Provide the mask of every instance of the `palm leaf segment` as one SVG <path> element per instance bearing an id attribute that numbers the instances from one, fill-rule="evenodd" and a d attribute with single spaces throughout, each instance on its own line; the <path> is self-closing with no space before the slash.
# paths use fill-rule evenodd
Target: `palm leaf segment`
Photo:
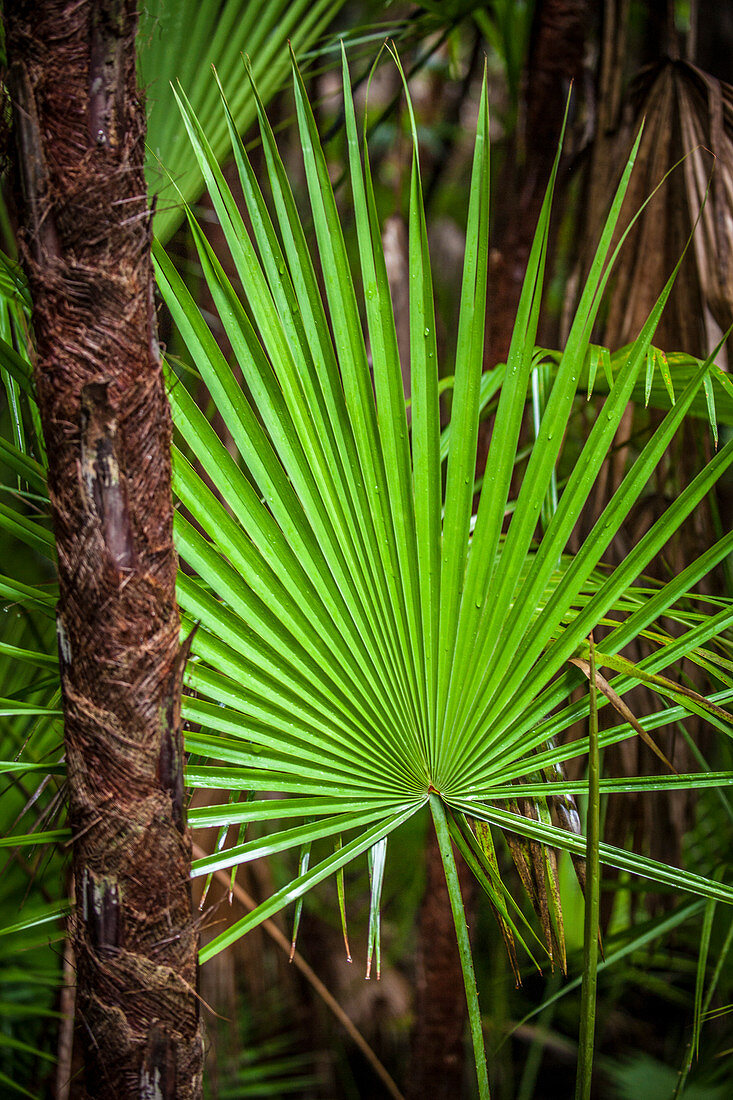
<path id="1" fill-rule="evenodd" d="M 165 186 L 162 165 L 188 203 L 198 199 L 203 188 L 200 170 L 188 144 L 180 139 L 180 127 L 171 85 L 173 78 L 181 81 L 220 162 L 230 155 L 231 143 L 227 124 L 217 109 L 218 98 L 209 67 L 215 62 L 223 80 L 230 85 L 239 69 L 242 49 L 246 49 L 252 57 L 260 94 L 266 102 L 288 81 L 287 41 L 300 58 L 313 47 L 343 6 L 343 0 L 270 0 L 265 4 L 252 0 L 230 0 L 225 5 L 213 0 L 147 0 L 140 8 L 140 29 L 138 37 L 138 59 L 142 86 L 146 89 L 148 125 L 147 136 L 148 159 L 147 172 L 151 192 L 157 192 L 155 231 L 160 239 L 167 240 L 184 217 L 173 188 Z M 248 82 L 240 81 L 228 104 L 239 134 L 248 131 L 255 117 L 254 101 Z"/>
<path id="2" fill-rule="evenodd" d="M 535 348 L 555 165 L 535 237 L 498 404 L 478 512 L 471 515 L 481 388 L 488 246 L 489 143 L 486 83 L 482 91 L 473 163 L 454 373 L 450 447 L 445 465 L 441 449 L 435 319 L 414 117 L 409 227 L 412 418 L 408 427 L 391 303 L 367 153 L 362 161 L 345 58 L 344 87 L 351 187 L 366 333 L 325 158 L 302 81 L 294 69 L 294 89 L 320 273 L 311 254 L 268 120 L 256 99 L 273 214 L 266 205 L 223 95 L 222 101 L 252 231 L 248 230 L 184 93 L 178 97 L 186 128 L 229 246 L 243 294 L 239 297 L 189 210 L 189 221 L 204 274 L 245 385 L 239 382 L 162 247 L 154 250 L 160 289 L 232 440 L 226 447 L 185 389 L 172 376 L 171 399 L 182 448 L 174 451 L 177 547 L 188 568 L 180 577 L 179 600 L 193 638 L 184 716 L 202 731 L 188 734 L 190 784 L 273 795 L 192 810 L 191 823 L 201 827 L 280 821 L 279 830 L 220 851 L 194 864 L 196 875 L 292 847 L 300 852 L 299 876 L 203 949 L 206 959 L 363 853 L 369 853 L 372 887 L 371 950 L 375 945 L 386 837 L 430 802 L 449 873 L 451 837 L 479 876 L 509 940 L 528 935 L 499 877 L 489 824 L 507 829 L 530 892 L 546 879 L 545 921 L 549 946 L 562 947 L 561 917 L 555 903 L 547 844 L 584 856 L 585 838 L 553 825 L 544 794 L 558 796 L 571 822 L 561 762 L 588 749 L 588 740 L 557 747 L 553 737 L 589 712 L 589 701 L 569 702 L 584 673 L 567 662 L 587 658 L 589 633 L 599 624 L 608 624 L 596 661 L 618 672 L 612 683 L 619 694 L 645 677 L 667 698 L 666 711 L 641 721 L 644 729 L 699 711 L 730 735 L 730 721 L 721 706 L 733 693 L 726 673 L 712 703 L 657 677 L 672 660 L 697 653 L 731 624 L 727 604 L 714 617 L 682 618 L 683 634 L 636 666 L 620 666 L 614 655 L 666 613 L 733 548 L 730 534 L 676 578 L 637 599 L 631 585 L 733 461 L 733 442 L 722 448 L 616 570 L 601 570 L 600 561 L 703 385 L 712 360 L 700 366 L 641 453 L 578 554 L 563 554 L 634 389 L 645 376 L 653 334 L 672 281 L 613 376 L 605 403 L 538 541 L 538 521 L 549 491 L 613 256 L 610 251 L 635 153 L 624 174 L 539 422 L 537 439 L 506 532 L 504 524 Z M 600 844 L 600 861 L 723 900 L 733 900 L 729 886 Z M 626 779 L 622 788 L 705 785 L 708 775 Z M 601 745 L 635 735 L 637 725 L 627 721 L 600 736 Z M 601 791 L 622 787 L 605 779 Z"/>

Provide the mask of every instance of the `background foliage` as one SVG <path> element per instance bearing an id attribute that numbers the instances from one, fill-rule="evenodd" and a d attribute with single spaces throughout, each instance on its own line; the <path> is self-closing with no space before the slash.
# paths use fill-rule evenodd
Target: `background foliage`
<path id="1" fill-rule="evenodd" d="M 388 447 L 399 456 L 408 492 L 410 458 L 399 434 L 406 348 L 410 347 L 408 270 L 419 275 L 413 309 L 430 309 L 427 261 L 417 189 L 410 183 L 409 163 L 413 136 L 419 139 L 437 317 L 417 325 L 417 335 L 427 330 L 424 369 L 430 359 L 442 366 L 432 394 L 409 389 L 412 455 L 418 479 L 417 432 L 424 432 L 422 454 L 432 455 L 432 475 L 426 465 L 427 529 L 436 519 L 439 460 L 450 452 L 457 492 L 456 529 L 470 525 L 474 491 L 485 477 L 480 448 L 492 448 L 487 468 L 496 483 L 497 456 L 505 463 L 506 507 L 501 497 L 498 534 L 504 511 L 525 532 L 526 555 L 503 551 L 497 565 L 509 611 L 515 602 L 511 591 L 525 592 L 529 577 L 538 577 L 534 523 L 528 518 L 536 504 L 547 540 L 563 528 L 563 540 L 547 541 L 540 608 L 573 565 L 571 555 L 560 556 L 566 540 L 568 551 L 579 552 L 585 532 L 582 517 L 555 519 L 558 500 L 570 499 L 573 470 L 583 468 L 589 453 L 581 451 L 599 407 L 585 395 L 592 389 L 619 398 L 617 423 L 607 425 L 609 460 L 600 468 L 595 488 L 597 510 L 604 508 L 651 438 L 661 439 L 663 414 L 680 419 L 679 448 L 695 456 L 694 471 L 706 469 L 691 524 L 691 541 L 665 545 L 671 532 L 670 506 L 692 480 L 691 466 L 661 447 L 655 480 L 648 485 L 573 604 L 573 617 L 610 584 L 609 567 L 626 560 L 648 528 L 666 535 L 639 567 L 627 566 L 630 588 L 609 616 L 642 623 L 638 647 L 623 651 L 654 673 L 685 657 L 672 676 L 677 684 L 716 693 L 722 706 L 731 692 L 726 555 L 730 530 L 730 477 L 712 489 L 715 473 L 723 470 L 731 424 L 731 386 L 723 369 L 712 368 L 703 382 L 698 364 L 718 341 L 706 346 L 675 343 L 675 333 L 665 319 L 653 340 L 664 352 L 640 347 L 637 368 L 623 383 L 619 378 L 630 359 L 615 331 L 613 307 L 592 299 L 582 307 L 572 355 L 532 354 L 535 342 L 563 346 L 579 296 L 573 287 L 588 285 L 585 229 L 578 213 L 581 188 L 593 190 L 594 177 L 581 171 L 588 162 L 598 171 L 598 143 L 585 147 L 588 103 L 573 118 L 553 222 L 543 225 L 551 275 L 537 339 L 532 334 L 531 310 L 509 363 L 520 361 L 527 377 L 522 391 L 515 389 L 516 447 L 491 442 L 494 416 L 509 417 L 508 397 L 498 413 L 500 395 L 508 391 L 502 366 L 478 383 L 480 366 L 492 366 L 508 357 L 490 323 L 484 348 L 481 262 L 461 280 L 468 184 L 476 123 L 488 127 L 488 117 L 479 113 L 482 51 L 488 50 L 488 97 L 491 105 L 491 177 L 494 191 L 489 303 L 494 281 L 512 254 L 517 264 L 524 258 L 518 227 L 511 224 L 511 198 L 530 199 L 516 183 L 534 172 L 531 134 L 526 133 L 531 110 L 522 102 L 522 71 L 530 48 L 531 4 L 435 5 L 415 13 L 411 8 L 349 12 L 349 23 L 364 21 L 356 30 L 347 30 L 353 82 L 358 109 L 362 107 L 367 73 L 385 33 L 393 33 L 410 80 L 414 116 L 401 95 L 398 69 L 383 63 L 370 85 L 371 179 L 385 239 L 384 271 L 368 193 L 353 225 L 352 201 L 343 175 L 356 135 L 345 128 L 335 39 L 319 40 L 316 56 L 303 59 L 307 83 L 294 99 L 280 89 L 289 66 L 286 50 L 272 42 L 271 56 L 247 43 L 262 98 L 278 92 L 269 114 L 275 129 L 281 130 L 281 168 L 266 127 L 263 146 L 248 128 L 258 109 L 238 57 L 242 40 L 223 29 L 241 27 L 248 5 L 201 6 L 195 29 L 183 6 L 145 12 L 141 66 L 149 92 L 151 180 L 163 179 L 157 159 L 170 171 L 174 183 L 162 187 L 157 230 L 164 238 L 174 229 L 184 207 L 170 203 L 174 184 L 192 201 L 209 172 L 211 200 L 172 238 L 168 260 L 158 251 L 162 290 L 173 320 L 163 320 L 178 425 L 182 428 L 177 488 L 193 526 L 180 514 L 178 548 L 204 582 L 181 576 L 183 610 L 202 624 L 193 643 L 197 660 L 188 667 L 191 691 L 186 713 L 191 723 L 192 785 L 199 790 L 190 814 L 200 843 L 199 880 L 215 875 L 207 898 L 217 906 L 207 917 L 210 937 L 221 937 L 205 950 L 204 997 L 236 1023 L 221 1029 L 213 1019 L 210 1088 L 215 1095 L 381 1095 L 390 1087 L 358 1050 L 322 1017 L 321 999 L 292 976 L 275 955 L 263 949 L 255 931 L 230 950 L 233 963 L 212 953 L 233 937 L 225 927 L 252 927 L 250 917 L 237 922 L 227 907 L 229 886 L 246 910 L 252 893 L 256 901 L 281 891 L 296 873 L 333 857 L 333 837 L 337 862 L 348 856 L 346 830 L 362 813 L 365 797 L 375 800 L 375 777 L 387 785 L 379 814 L 405 806 L 405 792 L 396 792 L 391 761 L 359 746 L 353 731 L 378 709 L 389 715 L 400 690 L 404 708 L 428 697 L 409 694 L 416 667 L 419 617 L 432 604 L 421 596 L 413 626 L 391 636 L 375 615 L 364 627 L 381 649 L 383 665 L 374 664 L 374 700 L 361 700 L 353 714 L 339 707 L 369 790 L 355 771 L 355 757 L 330 750 L 322 762 L 329 783 L 340 773 L 343 791 L 332 793 L 332 809 L 340 797 L 359 801 L 353 817 L 327 826 L 328 844 L 312 824 L 313 848 L 302 825 L 291 841 L 291 859 L 278 850 L 282 846 L 266 826 L 244 824 L 259 813 L 238 789 L 227 803 L 208 805 L 207 787 L 220 785 L 222 764 L 278 771 L 262 780 L 264 790 L 287 792 L 282 756 L 252 759 L 252 730 L 269 750 L 266 725 L 334 688 L 321 682 L 329 665 L 302 664 L 302 681 L 281 675 L 288 657 L 287 634 L 272 634 L 268 651 L 274 676 L 260 689 L 266 713 L 253 716 L 250 690 L 242 687 L 263 676 L 262 643 L 250 633 L 254 606 L 241 581 L 245 560 L 259 600 L 273 583 L 236 530 L 244 500 L 253 517 L 259 508 L 266 554 L 279 536 L 266 518 L 275 506 L 259 502 L 254 460 L 265 461 L 278 435 L 292 457 L 294 485 L 297 476 L 292 437 L 267 416 L 279 417 L 278 389 L 268 382 L 269 363 L 284 371 L 288 357 L 279 360 L 272 350 L 289 346 L 312 352 L 316 338 L 326 350 L 325 325 L 317 332 L 299 329 L 287 279 L 276 262 L 266 269 L 268 226 L 257 222 L 258 199 L 237 133 L 246 132 L 255 176 L 271 180 L 267 197 L 278 204 L 278 188 L 287 180 L 302 212 L 306 191 L 322 196 L 323 212 L 304 216 L 301 229 L 284 197 L 277 214 L 291 219 L 295 243 L 282 259 L 297 287 L 302 322 L 305 291 L 297 279 L 307 276 L 306 244 L 337 248 L 317 268 L 314 289 L 323 277 L 331 298 L 331 322 L 350 317 L 348 279 L 328 286 L 332 261 L 359 271 L 356 294 L 376 278 L 376 298 L 366 293 L 369 342 L 363 350 L 354 320 L 346 340 L 336 340 L 340 357 L 350 340 L 354 359 L 387 369 L 382 383 L 376 375 L 380 444 L 386 468 L 391 469 Z M 604 954 L 600 967 L 595 1056 L 597 1094 L 670 1096 L 693 1066 L 684 1096 L 725 1096 L 727 1050 L 731 1045 L 726 1005 L 730 1002 L 729 925 L 726 909 L 730 823 L 730 742 L 719 734 L 727 727 L 721 714 L 682 723 L 692 698 L 678 694 L 656 703 L 638 690 L 628 699 L 644 730 L 654 735 L 679 772 L 696 774 L 702 778 L 682 784 L 645 747 L 628 715 L 604 720 L 611 711 L 601 688 L 600 742 L 605 748 L 602 789 L 620 791 L 602 799 L 602 828 L 606 843 L 629 852 L 614 878 L 604 874 L 601 900 Z M 3 752 L 7 764 L 0 810 L 9 837 L 2 883 L 3 1025 L 0 1035 L 3 1082 L 18 1092 L 53 1094 L 58 1057 L 68 1077 L 67 1028 L 59 1031 L 59 1013 L 69 1006 L 58 998 L 64 964 L 63 925 L 56 917 L 66 909 L 63 817 L 60 817 L 63 749 L 54 676 L 53 573 L 43 491 L 43 453 L 34 433 L 35 419 L 24 349 L 28 346 L 29 305 L 16 269 L 7 262 L 3 286 L 3 374 L 8 402 L 3 460 L 6 503 L 0 506 L 7 576 L 0 579 L 6 610 L 0 673 L 3 675 Z M 549 849 L 523 847 L 516 839 L 507 848 L 497 834 L 495 849 L 454 825 L 455 842 L 477 864 L 499 922 L 491 917 L 491 906 L 465 886 L 494 1096 L 552 1096 L 573 1086 L 577 1053 L 584 908 L 571 859 L 563 856 L 554 864 Z M 415 983 L 415 920 L 430 872 L 423 869 L 425 810 L 389 839 L 389 857 L 380 880 L 383 848 L 373 848 L 370 868 L 357 863 L 309 895 L 300 921 L 300 943 L 397 1081 L 409 1080 L 422 1053 L 408 1042 L 413 1015 L 421 1010 L 411 991 Z M 561 674 L 561 693 L 546 697 L 544 728 L 515 726 L 515 767 L 505 754 L 492 774 L 491 798 L 502 796 L 498 779 L 524 778 L 525 786 L 503 797 L 534 799 L 539 819 L 532 830 L 568 847 L 564 838 L 550 829 L 548 796 L 576 792 L 584 815 L 585 765 L 572 762 L 581 746 L 565 744 L 569 736 L 588 737 L 587 724 L 574 730 L 570 721 L 582 722 L 590 709 L 583 663 L 591 653 L 570 651 L 580 663 Z M 238 151 L 242 186 L 264 271 L 247 255 L 238 209 L 216 164 L 225 161 L 230 140 Z M 264 429 L 257 454 L 242 455 L 239 369 L 256 357 L 263 381 L 246 374 L 244 389 L 257 405 Z M 678 891 L 683 875 L 674 873 L 662 886 L 628 874 L 628 866 L 649 871 L 653 860 L 678 864 L 699 882 L 708 879 L 708 901 Z M 336 5 L 312 5 L 305 25 L 297 5 L 284 5 L 280 19 L 273 20 L 286 38 L 288 26 L 309 27 L 312 42 L 335 14 Z M 195 147 L 184 141 L 179 117 L 157 89 L 175 74 L 192 104 L 188 128 L 199 143 L 199 168 L 195 165 Z M 361 969 L 370 951 L 381 953 L 381 986 L 347 975 L 334 957 L 346 932 L 355 962 Z M 519 612 L 503 624 L 494 616 L 513 642 L 505 650 L 513 659 L 529 645 L 559 644 L 552 630 L 543 637 L 531 606 L 522 633 L 510 633 Z M 349 475 L 343 455 L 322 451 L 328 437 L 312 430 L 304 416 L 298 435 L 312 450 L 327 484 L 335 469 Z M 318 179 L 315 161 L 306 148 L 304 168 L 292 123 L 298 112 L 302 132 L 315 141 L 315 125 L 308 115 L 307 100 L 316 105 L 320 134 L 329 135 Z M 418 594 L 425 590 L 426 571 L 419 550 L 414 558 L 406 546 L 395 575 Z M 200 51 L 183 49 L 181 42 L 209 42 L 233 119 L 224 114 Z M 469 425 L 466 393 L 485 426 L 478 429 L 479 467 L 475 486 L 470 435 L 454 430 L 462 415 Z M 630 59 L 644 56 L 645 21 L 638 5 L 626 21 Z M 682 240 L 651 293 L 631 340 L 648 314 L 682 251 L 691 222 L 679 228 Z M 538 935 L 554 957 L 543 978 L 522 953 L 514 955 L 521 937 L 539 958 L 542 944 L 531 938 Z M 286 608 L 300 623 L 308 649 L 319 604 Z M 488 207 L 474 208 L 472 231 L 485 256 Z M 336 207 L 329 213 L 328 175 L 334 181 L 344 231 L 344 259 L 339 254 Z M 539 910 L 524 904 L 530 934 L 507 897 L 520 898 L 523 880 Z M 441 439 L 432 436 L 428 408 L 443 394 Z M 362 577 L 376 576 L 379 546 L 361 563 Z M 218 540 L 223 558 L 207 550 L 199 524 Z M 304 591 L 302 559 L 292 562 L 295 592 Z M 269 361 L 259 355 L 246 318 L 254 320 Z M 463 340 L 465 365 L 452 368 L 453 342 Z M 231 738 L 246 712 L 249 746 Z M 639 678 L 629 667 L 613 669 L 625 688 Z M 602 51 L 610 48 L 589 20 L 588 39 Z M 549 430 L 562 392 L 567 420 Z M 235 859 L 258 857 L 239 871 L 234 881 L 227 869 Z M 389 481 L 373 507 L 384 509 L 396 486 Z M 394 302 L 395 336 L 385 307 L 387 282 Z M 624 286 L 624 251 L 609 290 Z M 549 745 L 543 759 L 528 767 L 526 752 Z M 728 326 L 717 304 L 707 330 Z M 399 593 L 399 585 L 374 605 L 381 613 Z M 475 1089 L 470 1057 L 463 1084 L 467 1096 Z M 263 992 L 275 982 L 282 994 L 274 1007 Z M 383 420 L 394 417 L 393 441 L 382 439 Z M 353 635 L 353 653 L 343 652 L 342 661 L 359 660 L 359 636 Z M 406 760 L 395 721 L 394 760 Z M 635 209 L 659 181 L 659 170 L 633 204 Z M 525 304 L 539 304 L 539 294 L 531 278 Z M 655 244 L 643 236 L 635 257 L 646 255 Z M 635 635 L 608 622 L 627 646 Z M 655 160 L 642 146 L 637 154 L 643 166 Z M 492 804 L 485 815 L 501 823 L 501 810 Z M 269 312 L 269 295 L 281 295 L 276 314 Z M 465 810 L 465 795 L 456 791 L 453 808 Z M 567 695 L 565 713 L 552 717 L 553 708 Z M 565 757 L 571 769 L 563 779 L 556 769 Z M 228 606 L 226 615 L 211 597 L 217 591 Z M 400 654 L 414 655 L 402 669 L 393 659 Z M 695 285 L 705 284 L 698 255 Z M 562 824 L 562 803 L 555 805 L 553 821 Z M 300 772 L 304 742 L 294 743 Z M 522 973 L 522 989 L 514 989 L 514 969 Z M 435 552 L 435 539 L 426 538 L 424 553 Z M 616 152 L 619 175 L 628 153 Z M 681 395 L 686 393 L 690 411 L 683 418 Z M 715 566 L 713 580 L 701 588 L 700 581 Z M 219 39 L 207 31 L 206 18 L 218 28 Z M 362 394 L 370 393 L 368 374 L 362 375 Z M 245 667 L 241 647 L 257 660 Z M 561 956 L 567 957 L 568 978 L 561 976 Z M 195 121 L 211 142 L 210 157 Z M 221 234 L 227 237 L 234 263 L 223 248 Z M 465 307 L 466 294 L 475 295 L 475 309 Z M 618 744 L 640 746 L 623 756 Z M 635 277 L 646 291 L 648 271 Z M 348 903 L 348 929 L 342 930 L 342 915 Z M 309 549 L 315 564 L 322 541 Z M 597 647 L 613 655 L 605 636 Z M 237 172 L 224 173 L 235 190 Z M 699 788 L 694 796 L 670 788 Z M 636 403 L 631 415 L 625 410 L 628 396 Z M 312 476 L 299 466 L 306 489 Z M 525 95 L 531 94 L 531 74 L 525 77 Z M 256 384 L 264 385 L 265 400 L 257 397 Z M 363 613 L 369 614 L 369 601 L 360 596 Z M 525 144 L 516 125 L 524 118 Z M 587 226 L 595 242 L 599 224 Z M 236 304 L 242 290 L 247 313 Z M 440 656 L 431 673 L 440 679 Z M 722 728 L 712 736 L 710 719 Z M 287 378 L 278 379 L 287 397 Z M 292 820 L 282 822 L 282 831 L 292 828 Z M 342 499 L 335 482 L 333 501 Z"/>

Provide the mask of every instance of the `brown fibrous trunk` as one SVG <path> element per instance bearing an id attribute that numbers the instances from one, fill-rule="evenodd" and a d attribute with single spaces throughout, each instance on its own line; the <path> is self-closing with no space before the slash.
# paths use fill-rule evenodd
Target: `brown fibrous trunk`
<path id="1" fill-rule="evenodd" d="M 524 155 L 521 166 L 509 162 L 499 186 L 497 204 L 500 227 L 493 244 L 489 272 L 489 311 L 486 365 L 491 367 L 507 358 L 523 281 L 545 192 L 556 152 L 571 83 L 576 80 L 575 97 L 579 95 L 578 83 L 581 76 L 588 7 L 588 0 L 542 0 L 535 5 L 531 42 L 524 83 L 524 118 L 522 140 Z"/>
<path id="2" fill-rule="evenodd" d="M 10 88 L 17 139 L 21 246 L 33 298 L 37 357 L 35 375 L 46 445 L 60 584 L 58 629 L 77 910 L 72 931 L 77 973 L 77 1033 L 84 1048 L 86 1091 L 94 1097 L 195 1097 L 200 1095 L 202 1047 L 196 983 L 197 929 L 192 917 L 189 880 L 191 852 L 184 813 L 180 719 L 181 654 L 175 588 L 177 562 L 172 540 L 170 421 L 157 344 L 150 251 L 150 220 L 143 169 L 145 121 L 135 73 L 135 0 L 17 0 L 6 9 Z"/>
<path id="3" fill-rule="evenodd" d="M 429 1097 L 433 1100 L 454 1100 L 462 1094 L 465 1062 L 464 1036 L 467 1019 L 466 996 L 453 916 L 439 847 L 434 831 L 428 831 L 426 856 L 426 883 L 419 916 L 415 1000 L 415 1020 L 411 1041 L 410 1069 L 406 1093 L 409 1100 Z M 470 910 L 473 879 L 465 862 L 460 858 L 457 863 L 462 895 Z"/>

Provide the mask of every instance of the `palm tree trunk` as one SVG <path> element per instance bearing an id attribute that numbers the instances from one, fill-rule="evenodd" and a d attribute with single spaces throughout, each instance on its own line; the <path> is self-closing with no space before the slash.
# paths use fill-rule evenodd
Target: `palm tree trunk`
<path id="1" fill-rule="evenodd" d="M 169 448 L 171 428 L 158 351 L 149 250 L 150 222 L 143 168 L 145 117 L 136 85 L 134 45 L 137 21 L 135 0 L 15 0 L 7 10 L 8 82 L 13 102 L 18 152 L 18 206 L 24 259 L 33 297 L 37 358 L 35 376 L 47 450 L 60 583 L 58 630 L 77 909 L 72 929 L 77 975 L 77 1032 L 84 1049 L 87 1091 L 93 1097 L 199 1097 L 201 1092 L 202 1045 L 196 988 L 197 929 L 192 918 L 189 882 L 190 848 L 183 803 L 180 691 L 182 667 L 175 589 L 177 561 L 173 546 Z"/>
<path id="2" fill-rule="evenodd" d="M 466 996 L 453 916 L 445 878 L 445 873 L 435 833 L 431 827 L 427 836 L 426 865 L 426 884 L 420 911 L 417 947 L 417 976 L 415 994 L 415 1020 L 411 1041 L 410 1067 L 407 1090 L 408 1100 L 422 1100 L 425 1096 L 435 1100 L 455 1100 L 462 1095 L 465 1069 L 464 1036 L 467 1018 Z M 473 878 L 464 861 L 459 858 L 457 864 L 463 897 L 471 901 Z"/>
<path id="3" fill-rule="evenodd" d="M 522 142 L 524 154 L 521 165 L 510 159 L 498 187 L 497 204 L 498 232 L 493 235 L 488 300 L 491 304 L 488 321 L 486 361 L 490 368 L 507 358 L 524 276 L 544 195 L 558 143 L 571 82 L 576 81 L 575 97 L 580 94 L 584 46 L 590 13 L 588 0 L 540 0 L 535 4 L 529 55 L 525 70 L 524 119 Z"/>

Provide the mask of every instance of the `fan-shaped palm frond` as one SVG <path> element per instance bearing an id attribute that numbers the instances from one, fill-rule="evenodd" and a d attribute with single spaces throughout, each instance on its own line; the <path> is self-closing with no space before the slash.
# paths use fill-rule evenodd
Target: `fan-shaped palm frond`
<path id="1" fill-rule="evenodd" d="M 205 278 L 245 383 L 241 386 L 162 247 L 153 249 L 161 291 L 235 446 L 227 449 L 182 386 L 172 378 L 171 399 L 182 448 L 174 453 L 178 548 L 189 569 L 180 577 L 179 598 L 189 631 L 196 622 L 184 714 L 201 731 L 188 733 L 189 784 L 275 795 L 191 812 L 193 826 L 284 821 L 285 827 L 197 861 L 195 875 L 271 853 L 320 845 L 319 860 L 303 860 L 297 877 L 205 947 L 206 959 L 365 852 L 381 865 L 388 835 L 427 804 L 432 811 L 446 870 L 467 983 L 482 1094 L 488 1090 L 469 948 L 450 840 L 465 854 L 489 896 L 507 937 L 523 941 L 522 922 L 497 873 L 487 823 L 505 829 L 534 864 L 549 952 L 562 960 L 562 928 L 551 857 L 552 847 L 586 855 L 575 809 L 558 818 L 575 828 L 553 826 L 549 800 L 583 788 L 563 781 L 561 763 L 588 750 L 588 739 L 557 745 L 555 737 L 589 712 L 589 699 L 570 701 L 584 674 L 590 632 L 605 624 L 595 660 L 613 675 L 599 707 L 644 681 L 670 703 L 659 713 L 600 733 L 601 747 L 697 712 L 730 736 L 732 720 L 722 706 L 733 694 L 724 651 L 708 663 L 722 689 L 708 700 L 659 673 L 703 649 L 730 627 L 733 610 L 724 602 L 690 611 L 683 602 L 699 579 L 733 550 L 729 534 L 680 575 L 635 597 L 634 582 L 733 461 L 733 443 L 723 447 L 614 571 L 601 568 L 604 554 L 705 383 L 713 358 L 697 366 L 576 556 L 563 554 L 635 387 L 645 378 L 652 339 L 674 276 L 608 381 L 608 397 L 543 527 L 538 526 L 589 350 L 590 335 L 612 262 L 611 244 L 634 161 L 633 153 L 611 207 L 565 349 L 559 357 L 522 483 L 505 531 L 505 518 L 534 358 L 556 161 L 535 237 L 507 366 L 497 387 L 498 405 L 478 510 L 472 511 L 486 297 L 489 173 L 488 108 L 484 82 L 473 163 L 446 471 L 442 474 L 436 334 L 415 125 L 410 202 L 410 342 L 412 414 L 408 429 L 395 331 L 367 150 L 361 155 L 345 59 L 344 86 L 350 179 L 359 250 L 359 273 L 351 271 L 326 162 L 302 81 L 295 69 L 295 96 L 317 251 L 314 261 L 261 100 L 257 104 L 274 217 L 269 212 L 226 102 L 222 100 L 252 230 L 248 233 L 203 129 L 181 91 L 180 108 L 244 291 L 240 299 L 189 210 L 188 217 Z M 733 901 L 731 886 L 600 843 L 600 862 L 723 901 Z M 649 790 L 729 782 L 730 773 L 623 780 Z M 660 642 L 638 666 L 620 657 L 623 646 L 644 633 Z M 679 617 L 683 631 L 674 638 L 652 625 L 668 613 Z M 379 874 L 374 873 L 370 941 L 378 936 Z M 620 781 L 607 779 L 599 791 L 616 790 Z"/>
<path id="2" fill-rule="evenodd" d="M 300 856 L 296 879 L 204 949 L 208 957 L 366 852 L 370 870 L 369 958 L 379 957 L 379 904 L 388 835 L 427 804 L 432 811 L 445 863 L 470 997 L 474 1040 L 481 1050 L 480 1023 L 451 840 L 481 880 L 512 955 L 517 945 L 533 950 L 534 934 L 500 878 L 490 826 L 504 830 L 553 959 L 562 963 L 565 952 L 553 849 L 564 848 L 581 864 L 587 849 L 572 798 L 588 785 L 563 778 L 563 762 L 589 751 L 589 737 L 563 744 L 562 732 L 589 715 L 590 700 L 572 696 L 591 671 L 588 636 L 597 629 L 597 704 L 620 709 L 622 723 L 597 735 L 600 748 L 697 714 L 730 736 L 726 703 L 733 695 L 729 601 L 691 596 L 696 584 L 733 549 L 729 534 L 665 585 L 638 577 L 733 460 L 733 443 L 721 449 L 615 571 L 603 567 L 603 556 L 685 416 L 710 408 L 704 385 L 715 377 L 721 420 L 730 394 L 710 361 L 661 361 L 651 343 L 671 280 L 634 344 L 613 355 L 588 343 L 611 260 L 611 243 L 634 157 L 619 188 L 564 352 L 535 349 L 553 181 L 548 186 L 506 368 L 481 376 L 488 247 L 488 106 L 483 88 L 474 160 L 449 425 L 441 437 L 436 335 L 416 139 L 410 197 L 410 288 L 412 415 L 408 424 L 368 156 L 362 160 L 345 65 L 345 103 L 360 269 L 352 271 L 315 123 L 296 71 L 295 91 L 317 247 L 314 261 L 262 103 L 256 97 L 275 219 L 268 210 L 225 99 L 221 100 L 252 227 L 250 238 L 202 127 L 182 93 L 179 100 L 196 160 L 221 221 L 245 295 L 240 299 L 188 210 L 201 265 L 246 384 L 242 388 L 162 247 L 154 248 L 161 291 L 235 444 L 227 449 L 183 386 L 171 375 L 171 398 L 181 446 L 174 453 L 178 548 L 187 566 L 178 584 L 187 635 L 195 623 L 184 715 L 200 732 L 188 732 L 190 786 L 274 795 L 191 810 L 194 828 L 256 825 L 250 839 L 196 861 L 198 875 L 292 848 Z M 0 526 L 43 556 L 51 557 L 42 448 L 32 454 L 24 439 L 35 410 L 19 312 L 0 343 L 2 377 L 25 408 L 0 454 L 14 490 L 0 507 Z M 655 383 L 654 367 L 674 385 L 676 399 L 577 555 L 564 553 L 628 401 Z M 57 718 L 55 663 L 39 639 L 5 636 L 2 653 L 45 674 L 46 694 L 7 692 L 2 714 L 47 723 Z M 733 901 L 728 885 L 599 843 L 600 862 L 720 901 Z M 609 395 L 566 480 L 551 491 L 575 395 L 595 385 Z M 730 783 L 731 772 L 599 779 L 599 792 L 704 788 Z M 520 425 L 534 376 L 546 367 L 547 393 L 537 408 L 536 439 L 516 499 L 509 500 L 518 460 Z M 4 754 L 6 775 L 64 772 L 40 759 L 48 742 L 24 737 Z M 489 399 L 498 405 L 478 513 L 473 512 L 477 419 Z M 42 588 L 0 577 L 0 593 L 49 619 L 54 597 Z M 720 689 L 707 700 L 671 678 L 668 671 L 684 658 L 697 662 Z M 654 715 L 636 718 L 619 702 L 638 682 L 651 686 L 667 703 Z M 22 935 L 62 911 L 55 902 L 9 931 Z M 649 656 L 634 666 L 621 653 L 637 637 L 646 641 Z M 41 837 L 14 829 L 10 844 L 22 851 Z M 46 827 L 41 838 L 53 842 L 67 833 Z"/>

